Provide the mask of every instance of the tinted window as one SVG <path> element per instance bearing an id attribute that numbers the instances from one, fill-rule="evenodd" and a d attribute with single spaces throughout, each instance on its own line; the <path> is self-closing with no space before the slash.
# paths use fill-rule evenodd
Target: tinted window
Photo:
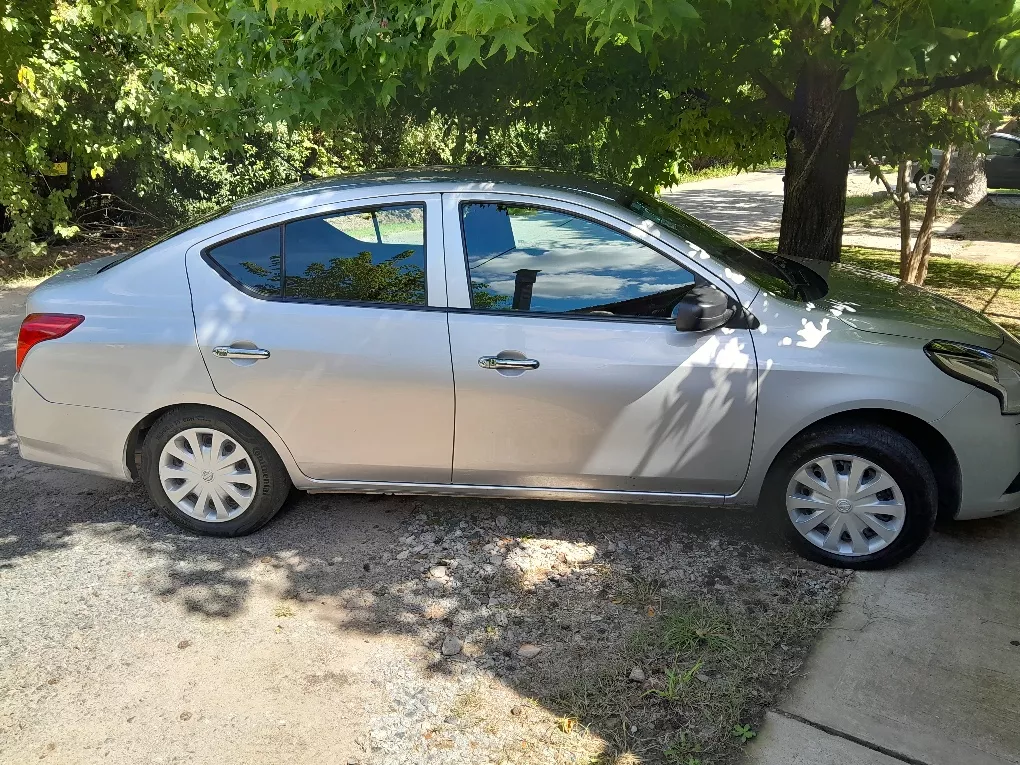
<path id="1" fill-rule="evenodd" d="M 244 236 L 213 248 L 209 252 L 209 256 L 237 281 L 255 292 L 265 295 L 278 295 L 280 290 L 280 230 L 278 226 Z"/>
<path id="2" fill-rule="evenodd" d="M 470 275 L 472 306 L 477 309 L 586 314 L 669 319 L 673 308 L 696 281 L 691 273 L 660 253 L 606 226 L 564 212 L 491 203 L 475 203 L 462 206 L 462 221 Z"/>
<path id="3" fill-rule="evenodd" d="M 1018 155 L 1020 151 L 1020 141 L 1014 141 L 1009 139 L 993 136 L 988 139 L 989 154 L 1013 157 Z"/>
<path id="4" fill-rule="evenodd" d="M 292 222 L 285 225 L 285 266 L 286 274 L 285 297 L 319 300 L 361 301 L 422 305 L 426 303 L 424 231 L 424 208 L 420 206 L 401 206 L 332 214 Z"/>

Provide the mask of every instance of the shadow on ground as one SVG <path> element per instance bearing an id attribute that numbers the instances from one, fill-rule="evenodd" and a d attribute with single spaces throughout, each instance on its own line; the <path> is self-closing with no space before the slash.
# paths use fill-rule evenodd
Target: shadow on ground
<path id="1" fill-rule="evenodd" d="M 977 240 L 1017 244 L 1017 233 L 1020 228 L 1020 207 L 1003 204 L 997 204 L 995 199 L 987 198 L 981 202 L 965 210 L 941 235 L 941 237 L 964 240 Z"/>
<path id="2" fill-rule="evenodd" d="M 661 195 L 662 199 L 714 227 L 731 237 L 739 239 L 756 236 L 778 235 L 783 203 L 781 186 L 778 196 L 760 191 L 731 188 L 721 189 L 695 187 L 678 187 Z"/>
<path id="3" fill-rule="evenodd" d="M 10 582 L 24 566 L 34 571 L 81 547 L 110 569 L 109 581 L 91 594 L 110 603 L 129 587 L 141 588 L 151 609 L 182 609 L 196 618 L 231 624 L 245 609 L 267 577 L 278 582 L 280 630 L 297 611 L 345 635 L 403 637 L 421 649 L 420 671 L 427 675 L 454 676 L 470 665 L 561 721 L 529 744 L 526 734 L 510 761 L 535 762 L 526 745 L 571 751 L 574 758 L 600 753 L 604 762 L 727 762 L 741 746 L 732 726 L 753 725 L 799 665 L 817 630 L 828 620 L 846 578 L 844 573 L 805 564 L 761 532 L 754 517 L 744 513 L 559 503 L 350 496 L 295 496 L 267 529 L 243 539 L 200 538 L 181 532 L 153 511 L 140 487 L 28 465 L 16 459 L 8 442 L 0 461 L 0 581 Z M 464 644 L 459 653 L 445 658 L 440 649 L 450 633 Z M 444 747 L 443 730 L 417 745 Z M 476 710 L 473 725 L 502 725 Z M 532 659 L 518 654 L 525 643 L 541 649 Z"/>

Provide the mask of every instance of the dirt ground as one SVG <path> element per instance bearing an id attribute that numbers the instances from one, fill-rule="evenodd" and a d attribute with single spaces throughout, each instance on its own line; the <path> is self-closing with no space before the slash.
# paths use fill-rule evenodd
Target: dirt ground
<path id="1" fill-rule="evenodd" d="M 18 463 L 7 457 L 4 464 L 0 544 L 0 715 L 1 761 L 110 762 L 588 762 L 602 751 L 612 763 L 629 751 L 645 762 L 663 762 L 678 719 L 646 705 L 642 693 L 657 687 L 670 664 L 632 641 L 634 635 L 657 625 L 664 598 L 681 594 L 768 611 L 770 624 L 804 619 L 781 648 L 762 631 L 761 658 L 748 653 L 735 664 L 760 661 L 765 674 L 740 677 L 753 693 L 737 699 L 736 718 L 756 725 L 755 718 L 797 667 L 814 632 L 826 619 L 845 580 L 841 573 L 802 566 L 783 552 L 746 539 L 725 519 L 698 515 L 678 518 L 643 509 L 503 502 L 494 508 L 470 501 L 353 497 L 299 497 L 269 529 L 244 540 L 210 540 L 184 535 L 152 512 L 140 489 Z M 449 633 L 464 641 L 460 653 L 447 659 L 441 651 Z M 698 733 L 727 761 L 734 747 L 718 745 L 711 730 Z M 620 709 L 627 715 L 621 737 L 609 722 Z M 648 674 L 646 683 L 627 682 L 633 665 Z M 533 660 L 517 655 L 526 643 L 541 650 Z M 698 718 L 697 699 L 682 714 Z M 710 703 L 732 703 L 729 690 Z M 729 667 L 713 668 L 724 681 Z"/>

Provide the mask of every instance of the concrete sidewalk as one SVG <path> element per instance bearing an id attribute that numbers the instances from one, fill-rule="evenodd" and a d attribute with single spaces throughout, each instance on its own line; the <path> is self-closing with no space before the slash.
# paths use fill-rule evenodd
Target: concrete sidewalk
<path id="1" fill-rule="evenodd" d="M 892 765 L 902 762 L 926 765 L 1001 765 L 1020 763 L 1020 513 L 1000 518 L 947 525 L 913 558 L 893 571 L 859 573 L 846 593 L 842 609 L 809 658 L 802 675 L 768 719 L 757 739 L 748 748 L 749 762 L 759 765 Z"/>

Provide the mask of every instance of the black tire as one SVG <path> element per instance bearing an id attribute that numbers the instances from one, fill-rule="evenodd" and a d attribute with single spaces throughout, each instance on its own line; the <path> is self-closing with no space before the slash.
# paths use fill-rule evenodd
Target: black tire
<path id="1" fill-rule="evenodd" d="M 141 478 L 150 498 L 162 514 L 178 526 L 198 534 L 219 537 L 236 537 L 253 533 L 270 521 L 283 505 L 292 487 L 287 471 L 276 451 L 257 430 L 239 418 L 223 411 L 197 406 L 187 406 L 171 410 L 158 419 L 146 434 L 141 453 Z M 159 460 L 164 447 L 174 437 L 191 428 L 210 428 L 222 432 L 240 444 L 251 458 L 251 467 L 256 479 L 255 495 L 248 507 L 236 517 L 220 522 L 204 521 L 187 514 L 171 501 L 161 484 L 159 474 Z"/>
<path id="2" fill-rule="evenodd" d="M 922 179 L 929 175 L 934 182 L 934 173 L 930 171 L 918 171 L 915 175 L 913 181 L 918 196 L 927 196 L 930 190 L 926 190 L 923 188 Z"/>
<path id="3" fill-rule="evenodd" d="M 915 444 L 897 431 L 878 424 L 841 424 L 806 433 L 787 446 L 774 462 L 766 480 L 762 496 L 767 511 L 781 524 L 790 543 L 803 557 L 826 565 L 856 569 L 881 569 L 896 565 L 916 552 L 929 536 L 936 520 L 938 498 L 934 473 L 924 456 Z M 887 472 L 897 483 L 903 496 L 905 515 L 903 527 L 898 536 L 884 548 L 874 553 L 857 556 L 844 555 L 818 547 L 802 535 L 795 527 L 787 511 L 786 500 L 787 489 L 796 472 L 811 459 L 828 455 L 850 455 L 868 460 Z"/>

